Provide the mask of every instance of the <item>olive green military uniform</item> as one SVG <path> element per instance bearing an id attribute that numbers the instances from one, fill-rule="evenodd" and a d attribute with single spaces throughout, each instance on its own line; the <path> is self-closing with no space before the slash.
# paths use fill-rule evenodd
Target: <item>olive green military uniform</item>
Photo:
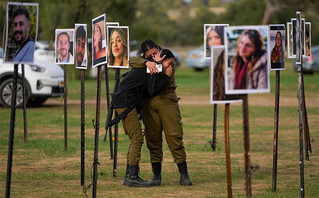
<path id="1" fill-rule="evenodd" d="M 132 165 L 138 165 L 141 158 L 141 149 L 144 140 L 138 114 L 137 113 L 136 109 L 133 109 L 127 116 L 127 117 L 122 120 L 122 122 L 126 136 L 127 134 L 130 140 L 130 144 L 127 155 L 127 164 Z M 120 114 L 126 110 L 128 108 L 117 108 L 116 111 L 119 115 Z"/>
<path id="2" fill-rule="evenodd" d="M 151 163 L 162 162 L 163 156 L 162 141 L 163 143 L 162 132 L 164 130 L 166 141 L 174 159 L 175 163 L 179 164 L 186 161 L 186 154 L 184 145 L 182 139 L 183 135 L 183 131 L 181 118 L 181 114 L 179 108 L 178 102 L 178 98 L 175 91 L 176 87 L 175 78 L 174 74 L 173 74 L 166 88 L 158 95 L 152 98 L 146 99 L 143 104 L 143 111 L 142 109 L 143 120 L 145 127 L 145 135 L 147 146 L 150 151 Z M 147 60 L 140 57 L 130 58 L 130 64 L 133 68 L 137 68 L 144 67 Z M 174 72 L 175 74 L 175 67 Z"/>

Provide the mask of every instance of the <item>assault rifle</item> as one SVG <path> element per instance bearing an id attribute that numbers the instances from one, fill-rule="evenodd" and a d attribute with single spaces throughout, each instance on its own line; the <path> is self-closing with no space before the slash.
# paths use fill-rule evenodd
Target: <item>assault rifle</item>
<path id="1" fill-rule="evenodd" d="M 106 123 L 105 127 L 108 128 L 115 124 L 114 122 L 112 125 L 113 109 L 113 103 L 114 95 L 115 95 L 118 88 L 119 80 L 120 82 L 120 77 L 117 79 L 116 79 L 113 90 L 113 93 L 111 93 L 111 101 L 108 107 L 108 110 Z"/>

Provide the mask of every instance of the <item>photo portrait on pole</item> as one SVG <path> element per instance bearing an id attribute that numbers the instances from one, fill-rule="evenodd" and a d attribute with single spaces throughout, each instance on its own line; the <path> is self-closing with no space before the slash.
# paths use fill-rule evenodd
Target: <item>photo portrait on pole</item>
<path id="1" fill-rule="evenodd" d="M 292 54 L 295 58 L 296 54 L 296 18 L 292 18 L 291 20 L 292 26 Z M 306 44 L 305 37 L 305 20 L 303 17 L 301 20 L 301 25 L 300 23 L 301 29 L 301 50 L 302 56 L 305 56 L 305 48 Z"/>
<path id="2" fill-rule="evenodd" d="M 4 63 L 34 63 L 34 57 L 35 43 L 37 39 L 38 21 L 38 3 L 28 3 L 12 2 L 8 2 L 7 6 L 6 19 L 6 34 L 5 32 L 6 37 L 4 41 L 5 42 L 4 59 Z"/>
<path id="3" fill-rule="evenodd" d="M 270 41 L 269 41 L 271 52 L 269 53 L 271 64 L 271 70 L 284 70 L 285 68 L 285 44 L 286 36 L 285 25 L 283 24 L 279 24 L 275 25 L 269 25 L 270 32 L 269 30 L 270 37 Z"/>
<path id="4" fill-rule="evenodd" d="M 212 46 L 221 45 L 225 45 L 224 34 L 224 28 L 230 26 L 227 24 L 204 24 L 204 58 L 209 59 L 211 55 L 211 50 L 210 50 Z"/>
<path id="5" fill-rule="evenodd" d="M 92 42 L 93 40 L 92 47 L 92 67 L 94 67 L 107 63 L 106 41 L 105 16 L 105 14 L 103 14 L 98 17 L 93 19 L 92 22 Z"/>
<path id="6" fill-rule="evenodd" d="M 213 46 L 211 49 L 211 54 L 210 81 L 210 103 L 213 104 L 223 104 L 228 103 L 241 102 L 240 98 L 239 100 L 239 95 L 226 95 L 225 92 L 225 77 L 224 73 L 225 69 L 225 46 L 224 46 L 216 45 L 218 46 Z"/>
<path id="7" fill-rule="evenodd" d="M 305 27 L 305 41 L 306 47 L 305 56 L 306 58 L 311 57 L 311 24 L 310 22 L 306 22 Z"/>
<path id="8" fill-rule="evenodd" d="M 297 56 L 293 55 L 293 42 L 292 38 L 293 40 L 292 31 L 292 24 L 291 22 L 287 22 L 287 44 L 288 58 L 294 58 Z"/>
<path id="9" fill-rule="evenodd" d="M 128 26 L 109 26 L 107 27 L 108 43 L 108 67 L 119 68 L 129 68 L 129 56 L 130 52 L 129 47 L 129 30 Z"/>
<path id="10" fill-rule="evenodd" d="M 269 46 L 269 33 L 268 26 L 264 26 L 237 26 L 225 27 L 225 33 L 224 35 L 228 44 L 226 48 L 226 55 L 225 86 L 225 94 L 238 94 L 261 93 L 266 93 L 270 92 L 269 71 L 270 60 L 268 54 L 270 53 Z"/>
<path id="11" fill-rule="evenodd" d="M 107 27 L 110 26 L 119 26 L 119 22 L 106 22 L 106 29 L 107 31 Z M 108 41 L 107 39 L 106 45 L 106 49 L 108 49 L 108 45 Z M 106 54 L 107 52 L 107 58 L 108 56 L 108 50 L 107 50 Z M 109 33 L 105 34 L 108 35 L 108 34 Z"/>
<path id="12" fill-rule="evenodd" d="M 77 69 L 87 69 L 87 29 L 87 25 L 85 24 L 75 24 L 75 64 Z"/>
<path id="13" fill-rule="evenodd" d="M 74 64 L 74 29 L 56 29 L 55 40 L 55 63 L 58 64 Z"/>

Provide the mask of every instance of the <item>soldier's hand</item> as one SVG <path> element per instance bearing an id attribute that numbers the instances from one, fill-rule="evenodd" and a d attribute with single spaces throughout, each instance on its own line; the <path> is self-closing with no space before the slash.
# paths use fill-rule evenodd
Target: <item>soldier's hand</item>
<path id="1" fill-rule="evenodd" d="M 170 77 L 171 77 L 171 76 L 173 73 L 173 67 L 172 66 L 168 67 L 165 71 L 165 74 Z"/>
<path id="2" fill-rule="evenodd" d="M 155 62 L 147 61 L 146 64 L 147 68 L 149 69 L 151 74 L 154 74 L 159 73 L 159 70 L 157 69 L 156 64 Z"/>
<path id="3" fill-rule="evenodd" d="M 154 61 L 161 63 L 159 62 L 163 62 L 161 61 L 167 56 L 165 55 L 161 57 L 160 56 L 162 51 L 158 51 L 155 55 L 152 56 L 153 60 L 156 60 Z"/>

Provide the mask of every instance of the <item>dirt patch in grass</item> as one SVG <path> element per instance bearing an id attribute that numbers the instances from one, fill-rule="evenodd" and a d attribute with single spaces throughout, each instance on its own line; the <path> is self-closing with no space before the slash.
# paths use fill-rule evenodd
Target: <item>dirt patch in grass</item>
<path id="1" fill-rule="evenodd" d="M 187 106 L 191 105 L 192 106 L 198 106 L 213 105 L 210 102 L 209 95 L 206 95 L 202 96 L 182 96 L 182 98 L 179 102 L 179 103 L 182 107 L 183 105 Z M 264 94 L 262 98 L 258 95 L 249 95 L 248 100 L 249 105 L 256 106 L 262 105 L 263 106 L 274 106 L 275 102 L 275 99 L 273 95 L 268 94 Z M 280 97 L 280 106 L 294 106 L 298 107 L 298 101 L 297 97 Z M 306 96 L 306 105 L 309 107 L 318 107 L 319 101 L 319 97 L 311 98 L 307 98 Z M 63 101 L 59 101 L 54 99 L 49 99 L 43 104 L 46 105 L 63 105 Z M 80 99 L 78 100 L 71 99 L 67 100 L 68 105 L 79 105 L 80 103 Z M 96 100 L 86 100 L 85 103 L 88 104 L 96 104 Z M 101 100 L 101 106 L 106 106 L 106 100 Z M 234 103 L 231 105 L 242 105 L 242 103 Z"/>

